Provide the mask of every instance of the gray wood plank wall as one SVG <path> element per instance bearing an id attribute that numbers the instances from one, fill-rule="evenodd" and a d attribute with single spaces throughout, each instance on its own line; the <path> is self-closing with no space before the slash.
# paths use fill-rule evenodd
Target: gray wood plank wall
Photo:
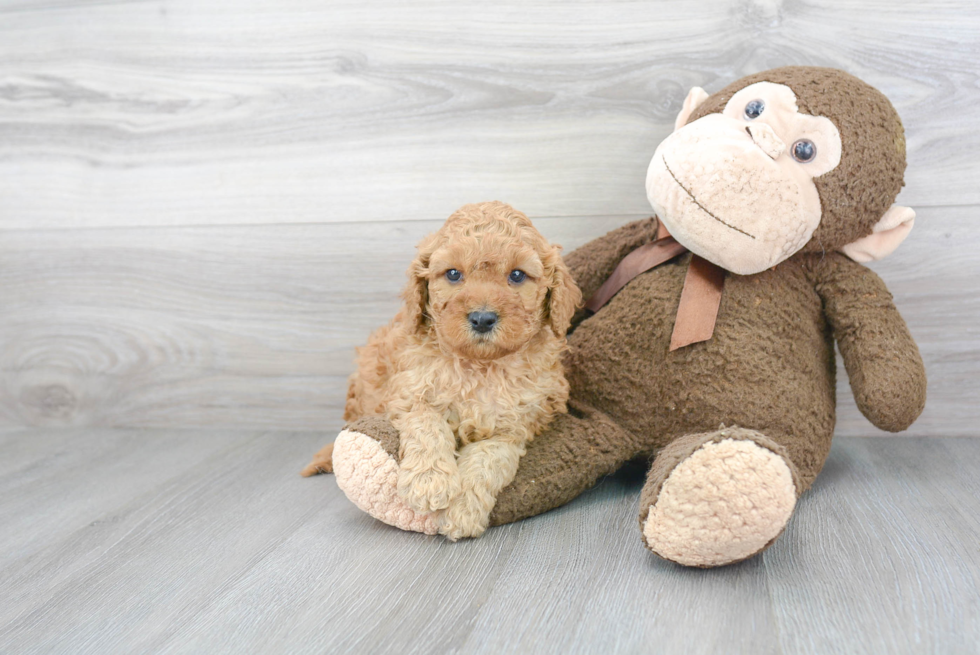
<path id="1" fill-rule="evenodd" d="M 642 188 L 647 162 L 693 84 L 712 91 L 745 74 L 786 63 L 842 67 L 880 88 L 893 100 L 906 125 L 910 164 L 901 201 L 920 212 L 913 235 L 895 255 L 875 267 L 888 282 L 924 353 L 930 376 L 930 404 L 910 435 L 975 435 L 980 412 L 980 262 L 975 214 L 980 206 L 980 6 L 972 0 L 926 3 L 862 0 L 848 3 L 709 0 L 704 2 L 338 2 L 237 0 L 233 2 L 11 0 L 0 2 L 0 426 L 261 427 L 295 430 L 336 430 L 354 348 L 393 313 L 414 243 L 462 203 L 500 198 L 529 213 L 546 235 L 569 248 L 650 211 Z M 839 434 L 876 434 L 857 411 L 842 379 Z"/>

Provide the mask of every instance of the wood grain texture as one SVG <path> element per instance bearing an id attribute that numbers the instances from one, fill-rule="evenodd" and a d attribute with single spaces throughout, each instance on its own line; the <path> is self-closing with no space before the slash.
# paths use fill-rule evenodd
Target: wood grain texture
<path id="1" fill-rule="evenodd" d="M 643 178 L 655 145 L 667 135 L 687 90 L 698 84 L 712 91 L 745 74 L 788 63 L 843 67 L 883 90 L 895 102 L 907 126 L 910 164 L 903 201 L 913 206 L 980 204 L 975 153 L 980 149 L 980 100 L 976 64 L 980 56 L 980 5 L 971 0 L 936 3 L 874 0 L 847 3 L 764 0 L 565 2 L 447 2 L 240 0 L 234 2 L 7 0 L 0 7 L 0 229 L 124 226 L 299 223 L 436 219 L 465 202 L 491 197 L 507 200 L 534 216 L 595 216 L 646 213 Z"/>
<path id="2" fill-rule="evenodd" d="M 0 426 L 225 427 L 338 431 L 355 347 L 364 343 L 370 331 L 390 320 L 399 305 L 398 295 L 417 240 L 440 225 L 438 221 L 380 223 L 9 232 L 0 243 L 0 393 Z M 980 413 L 976 380 L 980 375 L 980 266 L 972 242 L 974 208 L 927 208 L 920 213 L 913 236 L 893 256 L 874 266 L 890 286 L 926 360 L 930 383 L 929 403 L 909 435 L 975 435 Z M 540 219 L 536 223 L 548 238 L 571 249 L 633 217 Z M 839 435 L 861 435 L 878 433 L 857 411 L 845 378 L 840 381 Z"/>
<path id="3" fill-rule="evenodd" d="M 151 229 L 10 232 L 0 244 L 0 341 L 5 346 L 0 353 L 0 423 L 7 425 L 100 425 L 119 426 L 232 425 L 242 427 L 339 429 L 347 376 L 352 370 L 354 346 L 364 343 L 370 331 L 389 321 L 399 306 L 398 296 L 417 241 L 442 223 L 426 222 Z M 605 231 L 610 221 L 551 221 L 563 236 L 583 241 L 588 230 Z"/>
<path id="4" fill-rule="evenodd" d="M 342 495 L 331 475 L 302 480 L 296 473 L 325 434 L 194 431 L 35 430 L 15 446 L 0 440 L 0 462 L 16 461 L 18 470 L 4 476 L 0 519 L 24 526 L 33 518 L 70 514 L 71 518 L 17 531 L 0 551 L 0 652 L 34 653 L 325 652 L 418 653 L 592 653 L 679 652 L 702 653 L 972 653 L 980 639 L 980 476 L 980 439 L 837 439 L 823 475 L 803 498 L 783 537 L 760 557 L 718 570 L 687 569 L 659 560 L 642 547 L 635 516 L 643 469 L 625 470 L 563 508 L 518 524 L 492 529 L 480 540 L 455 543 L 392 529 L 359 512 Z M 146 479 L 132 475 L 132 464 L 141 460 Z"/>

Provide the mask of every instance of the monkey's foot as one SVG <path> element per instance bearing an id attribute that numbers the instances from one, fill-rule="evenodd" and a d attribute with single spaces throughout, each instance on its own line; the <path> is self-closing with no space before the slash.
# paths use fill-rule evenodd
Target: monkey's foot
<path id="1" fill-rule="evenodd" d="M 417 513 L 407 506 L 397 492 L 398 464 L 393 454 L 387 451 L 379 440 L 363 432 L 348 427 L 339 434 L 335 442 L 332 456 L 334 472 L 339 487 L 356 506 L 376 519 L 403 530 L 420 532 L 431 535 L 438 533 L 438 526 L 433 515 Z M 360 426 L 365 421 L 357 421 L 358 428 L 369 430 L 370 426 Z"/>
<path id="2" fill-rule="evenodd" d="M 760 433 L 739 428 L 727 428 L 713 433 L 683 437 L 668 446 L 655 460 L 641 498 L 641 524 L 645 546 L 661 557 L 687 566 L 710 567 L 734 563 L 748 558 L 765 549 L 781 534 L 793 512 L 797 496 L 793 469 L 782 448 Z"/>

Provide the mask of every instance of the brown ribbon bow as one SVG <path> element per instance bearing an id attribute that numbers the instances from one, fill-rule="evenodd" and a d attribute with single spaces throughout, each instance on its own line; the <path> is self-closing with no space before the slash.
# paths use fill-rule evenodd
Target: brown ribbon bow
<path id="1" fill-rule="evenodd" d="M 725 279 L 725 269 L 693 254 L 686 274 L 669 347 L 670 351 L 695 343 L 709 340 L 713 334 Z M 586 303 L 584 307 L 594 313 L 599 311 L 611 298 L 637 276 L 688 251 L 688 249 L 671 237 L 661 221 L 658 225 L 657 240 L 638 247 L 621 260 L 612 274 Z"/>

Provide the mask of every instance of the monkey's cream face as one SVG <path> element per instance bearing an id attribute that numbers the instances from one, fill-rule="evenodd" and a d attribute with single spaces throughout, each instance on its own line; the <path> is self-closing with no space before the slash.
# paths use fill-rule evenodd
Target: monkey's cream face
<path id="1" fill-rule="evenodd" d="M 736 92 L 720 114 L 710 114 L 678 129 L 658 146 L 648 170 L 646 185 L 648 197 L 660 219 L 676 240 L 698 255 L 734 273 L 744 275 L 758 273 L 792 256 L 809 241 L 821 218 L 821 202 L 813 179 L 837 167 L 841 156 L 841 140 L 837 127 L 826 117 L 800 114 L 793 91 L 784 85 L 761 81 Z"/>

